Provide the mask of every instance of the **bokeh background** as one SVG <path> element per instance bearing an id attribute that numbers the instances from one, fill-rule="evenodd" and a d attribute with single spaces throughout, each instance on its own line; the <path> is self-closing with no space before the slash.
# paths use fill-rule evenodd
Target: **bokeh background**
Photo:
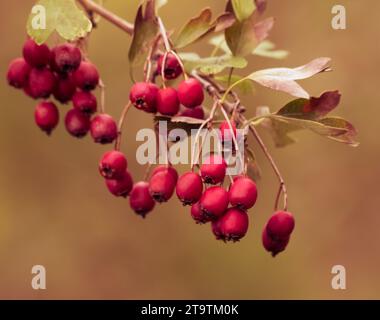
<path id="1" fill-rule="evenodd" d="M 248 236 L 238 244 L 228 245 L 215 241 L 208 226 L 199 227 L 192 222 L 188 211 L 175 200 L 158 207 L 145 221 L 133 214 L 126 200 L 116 199 L 109 195 L 97 171 L 98 158 L 108 148 L 93 144 L 89 138 L 79 141 L 68 136 L 62 123 L 49 139 L 34 125 L 33 114 L 34 101 L 6 85 L 5 74 L 9 61 L 20 54 L 25 35 L 25 24 L 34 1 L 0 1 L 0 34 L 2 46 L 0 53 L 1 86 L 0 168 L 0 298 L 65 299 L 234 299 L 345 299 L 380 298 L 380 270 L 379 157 L 379 53 L 378 39 L 380 2 L 374 0 L 338 1 L 347 8 L 348 30 L 336 31 L 331 28 L 331 8 L 337 1 L 323 0 L 270 0 L 265 16 L 275 16 L 276 24 L 270 38 L 280 48 L 289 50 L 291 54 L 284 62 L 251 56 L 249 70 L 279 66 L 298 66 L 320 56 L 332 57 L 334 71 L 302 82 L 303 87 L 316 96 L 326 90 L 340 89 L 344 97 L 335 114 L 352 120 L 360 132 L 361 147 L 353 148 L 327 140 L 308 132 L 298 133 L 299 143 L 283 149 L 275 149 L 269 135 L 263 133 L 287 181 L 291 208 L 297 219 L 296 231 L 286 252 L 273 259 L 261 246 L 261 230 L 272 212 L 273 202 L 278 185 L 274 176 L 261 152 L 257 150 L 264 176 L 259 183 L 260 197 L 257 206 L 250 212 L 251 224 Z M 107 110 L 117 118 L 127 100 L 130 85 L 127 56 L 131 38 L 103 20 L 92 36 L 89 50 L 91 59 L 98 65 L 107 88 Z M 162 10 L 161 15 L 168 28 L 177 28 L 207 5 L 221 13 L 225 1 L 213 0 L 171 1 Z M 142 178 L 145 168 L 138 166 L 135 157 L 137 129 L 151 125 L 151 117 L 132 109 L 127 123 L 122 149 L 127 153 L 131 169 L 136 179 Z M 292 98 L 284 94 L 257 87 L 256 95 L 243 98 L 251 115 L 258 105 L 267 105 L 276 110 Z M 138 1 L 109 1 L 105 5 L 126 19 L 133 21 Z M 47 290 L 35 291 L 31 288 L 31 267 L 39 263 L 47 268 Z M 338 264 L 345 265 L 347 272 L 347 290 L 334 291 L 331 287 L 331 267 Z M 193 48 L 205 56 L 212 48 L 200 43 Z M 69 106 L 61 106 L 62 116 Z"/>

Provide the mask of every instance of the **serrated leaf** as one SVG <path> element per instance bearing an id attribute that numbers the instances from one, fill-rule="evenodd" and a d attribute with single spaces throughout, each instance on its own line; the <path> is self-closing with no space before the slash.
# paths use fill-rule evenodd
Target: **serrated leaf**
<path id="1" fill-rule="evenodd" d="M 40 0 L 35 4 L 44 9 L 46 21 L 45 28 L 43 29 L 38 28 L 39 24 L 38 21 L 40 12 L 35 13 L 31 12 L 28 19 L 27 26 L 27 34 L 39 44 L 46 42 L 50 35 L 55 31 L 63 38 L 68 41 L 73 41 L 85 36 L 92 28 L 92 24 L 84 12 L 77 7 L 74 0 Z"/>
<path id="2" fill-rule="evenodd" d="M 268 40 L 264 40 L 256 47 L 252 53 L 252 54 L 264 57 L 276 59 L 282 59 L 286 58 L 289 54 L 289 52 L 285 50 L 274 50 L 275 46 L 272 42 Z"/>
<path id="3" fill-rule="evenodd" d="M 232 75 L 230 78 L 229 75 L 222 75 L 224 76 L 219 76 L 215 77 L 215 80 L 219 81 L 228 85 L 229 84 L 233 84 L 241 80 L 242 78 L 241 76 L 237 75 Z M 238 88 L 244 94 L 249 94 L 253 92 L 254 90 L 254 88 L 251 81 L 247 80 L 245 81 L 239 82 L 237 86 L 235 87 Z"/>
<path id="4" fill-rule="evenodd" d="M 247 19 L 252 15 L 256 8 L 255 4 L 253 0 L 231 0 L 232 5 L 235 15 L 240 22 L 241 22 Z"/>

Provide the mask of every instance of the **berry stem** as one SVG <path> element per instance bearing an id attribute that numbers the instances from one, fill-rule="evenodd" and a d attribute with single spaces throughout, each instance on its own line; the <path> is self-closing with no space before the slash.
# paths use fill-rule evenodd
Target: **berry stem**
<path id="1" fill-rule="evenodd" d="M 164 42 L 165 49 L 167 53 L 171 52 L 172 51 L 169 40 L 167 36 L 167 33 L 161 18 L 159 16 L 158 18 L 158 22 L 160 30 L 161 35 Z M 165 65 L 164 63 L 163 65 Z"/>
<path id="2" fill-rule="evenodd" d="M 122 112 L 121 116 L 119 120 L 118 127 L 118 136 L 115 143 L 115 150 L 119 151 L 120 149 L 121 144 L 122 130 L 126 117 L 127 114 L 129 110 L 132 105 L 131 102 L 128 102 L 128 103 L 124 108 Z"/>
<path id="3" fill-rule="evenodd" d="M 105 89 L 106 87 L 102 79 L 99 79 L 100 95 L 100 113 L 105 113 Z"/>

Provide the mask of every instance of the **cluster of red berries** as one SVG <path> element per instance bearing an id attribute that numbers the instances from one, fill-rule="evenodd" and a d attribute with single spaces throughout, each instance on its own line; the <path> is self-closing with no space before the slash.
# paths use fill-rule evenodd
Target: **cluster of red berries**
<path id="1" fill-rule="evenodd" d="M 58 45 L 50 50 L 46 44 L 38 45 L 31 39 L 27 39 L 22 49 L 23 57 L 15 59 L 10 63 L 7 74 L 8 83 L 13 87 L 24 90 L 25 94 L 34 99 L 44 99 L 35 108 L 35 120 L 37 125 L 49 135 L 55 129 L 59 122 L 59 111 L 55 103 L 48 99 L 52 95 L 58 102 L 65 104 L 71 101 L 74 107 L 66 113 L 65 124 L 67 131 L 72 135 L 78 138 L 84 137 L 90 131 L 95 142 L 104 144 L 113 142 L 117 136 L 117 126 L 112 117 L 106 114 L 99 114 L 91 118 L 97 110 L 97 99 L 91 92 L 99 85 L 99 74 L 95 65 L 84 58 L 79 48 L 73 44 L 67 43 Z"/>

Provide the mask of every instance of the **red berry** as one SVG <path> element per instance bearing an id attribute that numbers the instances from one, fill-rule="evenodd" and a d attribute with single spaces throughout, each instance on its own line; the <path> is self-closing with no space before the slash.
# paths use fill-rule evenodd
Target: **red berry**
<path id="1" fill-rule="evenodd" d="M 218 184 L 223 182 L 226 174 L 227 166 L 227 165 L 223 157 L 219 155 L 210 155 L 203 163 L 201 166 L 200 171 L 204 182 L 210 184 Z"/>
<path id="2" fill-rule="evenodd" d="M 270 218 L 266 226 L 266 229 L 269 236 L 273 239 L 285 239 L 289 237 L 293 231 L 295 226 L 295 221 L 293 216 L 290 212 L 282 211 L 278 211 Z"/>
<path id="3" fill-rule="evenodd" d="M 56 85 L 53 94 L 56 100 L 57 100 L 62 103 L 66 103 L 71 100 L 76 90 L 76 87 L 71 76 L 66 74 L 60 74 L 57 79 Z"/>
<path id="4" fill-rule="evenodd" d="M 31 70 L 30 66 L 27 64 L 23 58 L 17 58 L 13 60 L 12 60 L 9 65 L 7 75 L 7 80 L 9 84 L 10 85 L 16 88 L 22 88 L 26 86 L 27 86 L 30 72 Z"/>
<path id="5" fill-rule="evenodd" d="M 223 121 L 220 126 L 221 141 L 225 141 L 229 142 L 233 141 L 233 138 L 231 137 L 235 137 L 236 139 L 237 133 L 237 129 L 235 124 L 232 120 L 231 123 L 230 121 L 233 133 L 233 136 L 232 136 L 230 127 L 228 122 L 227 121 Z"/>
<path id="6" fill-rule="evenodd" d="M 130 100 L 135 107 L 146 112 L 151 113 L 155 113 L 157 109 L 156 108 L 156 104 L 158 91 L 158 87 L 154 84 L 145 82 L 140 82 L 134 84 L 131 89 L 130 94 Z"/>
<path id="7" fill-rule="evenodd" d="M 262 235 L 262 242 L 265 249 L 269 252 L 271 252 L 273 257 L 274 257 L 279 253 L 285 250 L 289 242 L 290 238 L 290 237 L 285 238 L 281 239 L 272 239 L 268 233 L 266 228 L 264 228 Z"/>
<path id="8" fill-rule="evenodd" d="M 74 80 L 77 86 L 81 89 L 86 91 L 90 91 L 96 88 L 99 82 L 99 75 L 98 71 L 96 67 L 93 63 L 86 61 L 82 61 L 80 64 L 79 68 L 74 72 Z"/>
<path id="9" fill-rule="evenodd" d="M 203 224 L 208 222 L 211 220 L 202 212 L 199 201 L 191 206 L 191 214 L 192 218 L 196 221 L 197 224 Z"/>
<path id="10" fill-rule="evenodd" d="M 193 78 L 189 78 L 191 79 L 185 80 L 179 84 L 178 91 L 178 96 L 181 104 L 188 108 L 194 108 L 201 105 L 203 103 L 204 99 L 204 94 L 203 89 L 201 83 L 197 80 Z"/>
<path id="11" fill-rule="evenodd" d="M 183 117 L 188 117 L 202 120 L 205 118 L 205 114 L 202 106 L 199 106 L 192 109 L 186 108 L 185 108 L 177 115 Z"/>
<path id="12" fill-rule="evenodd" d="M 44 131 L 48 134 L 50 134 L 52 130 L 56 127 L 59 121 L 59 113 L 58 109 L 54 103 L 50 102 L 41 102 L 36 106 L 35 113 L 35 121 L 38 126 Z"/>
<path id="13" fill-rule="evenodd" d="M 47 45 L 43 44 L 42 45 L 38 45 L 34 40 L 29 38 L 24 44 L 23 49 L 23 55 L 25 60 L 30 66 L 38 68 L 46 66 L 49 62 L 51 53 L 50 50 Z"/>
<path id="14" fill-rule="evenodd" d="M 126 198 L 130 193 L 133 187 L 133 180 L 130 173 L 128 171 L 124 171 L 117 179 L 107 179 L 106 181 L 106 185 L 108 189 L 111 193 L 117 197 L 124 197 Z"/>
<path id="15" fill-rule="evenodd" d="M 48 98 L 55 88 L 56 83 L 56 79 L 54 74 L 48 69 L 37 69 L 35 68 L 31 70 L 29 77 L 28 89 L 33 97 L 40 98 Z"/>
<path id="16" fill-rule="evenodd" d="M 185 205 L 190 205 L 196 203 L 201 198 L 203 190 L 203 185 L 201 177 L 197 174 L 193 172 L 189 172 L 184 174 L 179 178 L 177 183 L 176 190 L 177 195 L 181 202 Z"/>
<path id="17" fill-rule="evenodd" d="M 126 158 L 123 153 L 119 152 L 121 151 L 112 150 L 105 153 L 102 158 L 99 164 L 99 170 L 102 176 L 107 179 L 116 179 L 124 174 L 127 168 L 128 163 Z"/>
<path id="18" fill-rule="evenodd" d="M 200 202 L 201 209 L 204 214 L 211 219 L 215 219 L 223 215 L 227 208 L 229 203 L 228 192 L 223 188 L 218 186 L 214 186 L 206 190 L 201 197 Z"/>
<path id="19" fill-rule="evenodd" d="M 244 210 L 247 210 L 251 208 L 255 205 L 257 198 L 257 189 L 256 185 L 254 181 L 247 177 L 240 177 L 234 180 L 230 187 L 229 192 L 229 196 L 230 202 L 232 206 L 236 206 Z"/>
<path id="20" fill-rule="evenodd" d="M 180 106 L 180 105 L 177 92 L 174 88 L 167 87 L 169 88 L 164 88 L 159 90 L 157 96 L 157 109 L 162 115 L 173 116 L 178 113 Z"/>
<path id="21" fill-rule="evenodd" d="M 67 112 L 65 119 L 65 125 L 68 132 L 75 137 L 79 138 L 83 137 L 87 134 L 90 129 L 90 119 L 85 115 L 76 109 L 72 109 Z"/>
<path id="22" fill-rule="evenodd" d="M 224 241 L 238 241 L 246 235 L 248 228 L 249 224 L 249 220 L 248 216 L 246 212 L 237 208 L 231 208 L 226 211 L 224 215 L 217 220 L 212 223 L 213 225 L 212 229 L 216 237 Z"/>
<path id="23" fill-rule="evenodd" d="M 164 70 L 165 78 L 169 80 L 175 79 L 182 74 L 182 69 L 180 64 L 177 58 L 171 53 L 170 52 L 167 56 Z M 160 75 L 162 74 L 162 68 L 164 61 L 164 55 L 161 55 L 158 61 L 158 63 L 157 70 Z"/>
<path id="24" fill-rule="evenodd" d="M 104 144 L 108 144 L 113 142 L 117 138 L 118 132 L 117 126 L 115 121 L 110 115 L 106 114 L 99 114 L 92 119 L 91 124 L 90 131 L 91 129 L 91 135 L 96 143 Z"/>
<path id="25" fill-rule="evenodd" d="M 97 110 L 97 100 L 95 96 L 90 92 L 84 91 L 77 91 L 72 98 L 74 108 L 75 108 L 84 113 L 88 115 L 90 115 L 96 112 Z"/>
<path id="26" fill-rule="evenodd" d="M 176 180 L 174 179 L 173 174 L 168 171 L 170 170 L 163 170 L 165 171 L 160 171 L 156 173 L 150 178 L 149 185 L 149 191 L 152 197 L 155 201 L 160 203 L 167 202 L 172 196 L 174 192 L 176 184 Z"/>
<path id="27" fill-rule="evenodd" d="M 54 71 L 65 73 L 74 71 L 79 68 L 82 58 L 81 50 L 74 45 L 67 43 L 56 46 L 52 50 L 52 58 L 51 65 Z"/>
<path id="28" fill-rule="evenodd" d="M 161 166 L 158 166 L 152 171 L 151 176 L 153 176 L 157 173 L 163 171 L 168 171 L 172 176 L 176 184 L 178 179 L 178 174 L 175 168 L 171 166 L 163 165 L 159 165 Z"/>
<path id="29" fill-rule="evenodd" d="M 139 215 L 140 215 L 145 218 L 146 215 L 151 211 L 152 211 L 155 206 L 155 202 L 153 198 L 151 196 L 149 192 L 149 185 L 147 182 L 143 181 L 139 182 L 134 185 L 129 198 L 131 208 Z"/>

